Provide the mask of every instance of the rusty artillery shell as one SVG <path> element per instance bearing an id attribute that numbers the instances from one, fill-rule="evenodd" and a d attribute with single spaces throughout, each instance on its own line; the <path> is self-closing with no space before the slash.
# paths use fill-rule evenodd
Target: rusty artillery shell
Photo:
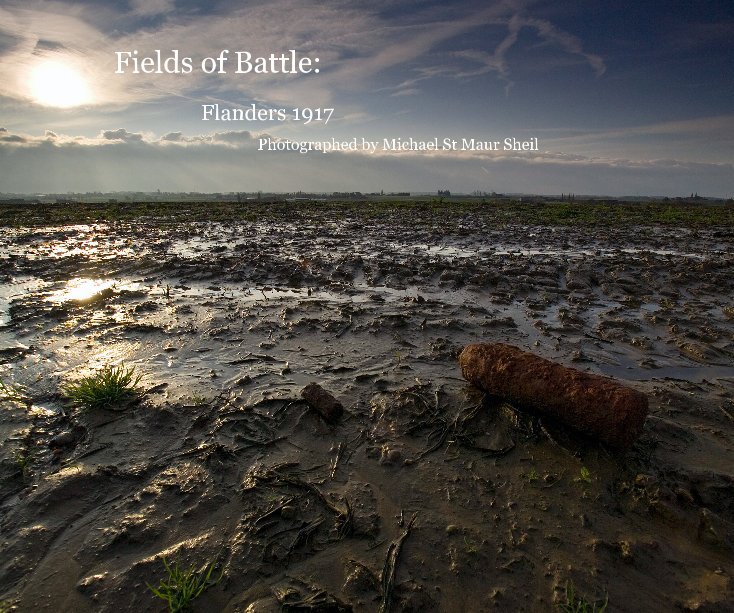
<path id="1" fill-rule="evenodd" d="M 623 450 L 629 448 L 641 433 L 648 410 L 648 401 L 646 396 L 609 378 L 583 372 L 555 363 L 510 345 L 498 344 L 473 344 L 465 347 L 458 358 L 464 378 L 487 393 L 505 398 L 513 402 L 545 413 L 579 431 L 594 436 L 614 449 Z"/>
<path id="2" fill-rule="evenodd" d="M 310 383 L 301 390 L 301 395 L 308 405 L 319 413 L 326 422 L 332 424 L 336 422 L 343 413 L 343 406 L 332 394 L 316 383 Z"/>

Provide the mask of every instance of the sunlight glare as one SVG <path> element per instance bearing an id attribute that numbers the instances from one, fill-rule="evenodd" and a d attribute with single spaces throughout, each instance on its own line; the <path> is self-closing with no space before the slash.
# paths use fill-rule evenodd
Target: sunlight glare
<path id="1" fill-rule="evenodd" d="M 30 92 L 35 102 L 42 105 L 63 108 L 69 108 L 91 102 L 91 93 L 87 81 L 77 70 L 64 63 L 54 60 L 47 60 L 34 67 L 30 74 Z"/>
<path id="2" fill-rule="evenodd" d="M 77 302 L 85 302 L 91 299 L 104 290 L 112 287 L 113 282 L 93 279 L 78 278 L 69 281 L 66 288 L 53 293 L 48 298 L 49 301 L 61 303 L 70 301 Z"/>

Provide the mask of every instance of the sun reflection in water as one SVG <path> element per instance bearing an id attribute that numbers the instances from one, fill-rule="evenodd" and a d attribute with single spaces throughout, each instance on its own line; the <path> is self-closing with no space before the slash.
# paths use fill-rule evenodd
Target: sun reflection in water
<path id="1" fill-rule="evenodd" d="M 49 301 L 56 302 L 83 302 L 89 300 L 101 292 L 112 287 L 114 282 L 98 279 L 79 278 L 73 279 L 68 282 L 66 287 L 51 294 L 48 298 Z"/>

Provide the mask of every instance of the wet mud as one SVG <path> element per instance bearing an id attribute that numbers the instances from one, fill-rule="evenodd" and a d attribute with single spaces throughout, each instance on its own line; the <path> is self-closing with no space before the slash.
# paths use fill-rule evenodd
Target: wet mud
<path id="1" fill-rule="evenodd" d="M 198 568 L 214 562 L 219 580 L 194 602 L 194 611 L 550 611 L 563 602 L 569 583 L 590 602 L 607 600 L 612 611 L 670 610 L 723 611 L 734 609 L 734 274 L 734 230 L 731 226 L 520 224 L 466 212 L 436 216 L 415 209 L 381 217 L 325 207 L 320 212 L 226 223 L 138 220 L 80 225 L 0 227 L 0 434 L 0 601 L 21 611 L 165 611 L 148 587 L 165 578 L 163 559 Z M 462 378 L 457 358 L 465 344 L 504 342 L 576 369 L 614 378 L 648 397 L 649 414 L 636 445 L 624 454 L 500 398 L 485 396 Z M 112 363 L 137 369 L 145 392 L 140 400 L 109 409 L 83 410 L 62 398 L 62 385 Z M 300 392 L 314 382 L 344 410 L 328 421 Z"/>

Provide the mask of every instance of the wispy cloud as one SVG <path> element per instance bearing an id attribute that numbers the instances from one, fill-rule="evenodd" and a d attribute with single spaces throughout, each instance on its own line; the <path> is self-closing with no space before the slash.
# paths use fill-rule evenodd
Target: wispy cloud
<path id="1" fill-rule="evenodd" d="M 574 151 L 586 154 L 593 152 L 605 152 L 607 156 L 624 155 L 647 159 L 665 157 L 675 157 L 679 159 L 704 162 L 715 161 L 734 164 L 734 115 L 715 116 L 620 127 L 611 129 L 583 130 L 557 129 L 554 135 L 543 139 L 547 146 L 566 151 Z"/>
<path id="2" fill-rule="evenodd" d="M 606 66 L 603 58 L 598 55 L 585 51 L 582 43 L 580 39 L 574 35 L 559 29 L 550 22 L 546 20 L 537 19 L 526 17 L 512 19 L 517 19 L 517 23 L 513 27 L 528 27 L 533 28 L 542 39 L 548 43 L 555 44 L 570 54 L 579 56 L 585 60 L 598 76 L 603 75 L 606 71 Z"/>
<path id="3" fill-rule="evenodd" d="M 491 54 L 481 50 L 467 50 L 456 55 L 480 64 L 480 68 L 459 71 L 459 77 L 494 71 L 507 80 L 509 73 L 507 54 L 522 27 L 534 28 L 542 39 L 555 44 L 570 53 L 583 56 L 600 74 L 604 69 L 603 60 L 584 51 L 580 41 L 546 21 L 513 15 L 528 2 L 510 4 L 497 0 L 477 9 L 430 11 L 415 19 L 396 22 L 359 2 L 320 3 L 313 0 L 280 0 L 229 7 L 225 11 L 193 16 L 185 11 L 176 11 L 174 0 L 132 0 L 129 13 L 108 4 L 104 28 L 95 17 L 96 11 L 79 3 L 30 1 L 22 4 L 12 0 L 0 12 L 0 36 L 9 37 L 10 47 L 0 51 L 0 96 L 29 101 L 28 71 L 43 58 L 52 58 L 76 67 L 92 85 L 94 101 L 100 105 L 122 105 L 177 96 L 195 96 L 204 89 L 210 95 L 230 95 L 238 91 L 251 99 L 266 102 L 301 101 L 305 104 L 327 104 L 338 91 L 358 91 L 374 86 L 373 78 L 396 67 L 416 69 L 414 82 L 432 77 L 432 67 L 422 65 L 436 46 L 487 25 L 508 22 L 508 33 Z M 227 75 L 206 76 L 198 70 L 189 75 L 146 74 L 115 74 L 116 62 L 115 51 L 138 51 L 139 56 L 178 49 L 181 55 L 192 57 L 197 67 L 201 59 L 217 54 L 223 47 L 233 52 L 244 48 L 259 57 L 289 49 L 320 59 L 321 74 L 293 78 L 287 75 L 235 75 L 232 57 Z M 166 16 L 152 24 L 144 18 Z M 406 83 L 395 91 L 412 89 Z"/>
<path id="4" fill-rule="evenodd" d="M 579 57 L 592 68 L 597 76 L 603 75 L 606 70 L 605 62 L 601 56 L 585 51 L 581 40 L 573 34 L 563 31 L 547 20 L 535 19 L 515 13 L 507 22 L 507 34 L 491 53 L 482 50 L 472 49 L 455 52 L 453 56 L 465 59 L 473 63 L 476 67 L 460 71 L 456 74 L 457 78 L 473 77 L 489 73 L 496 73 L 506 84 L 506 94 L 512 87 L 511 70 L 508 58 L 508 52 L 517 44 L 521 30 L 525 28 L 533 30 L 540 39 L 546 44 L 557 48 L 564 53 Z"/>

